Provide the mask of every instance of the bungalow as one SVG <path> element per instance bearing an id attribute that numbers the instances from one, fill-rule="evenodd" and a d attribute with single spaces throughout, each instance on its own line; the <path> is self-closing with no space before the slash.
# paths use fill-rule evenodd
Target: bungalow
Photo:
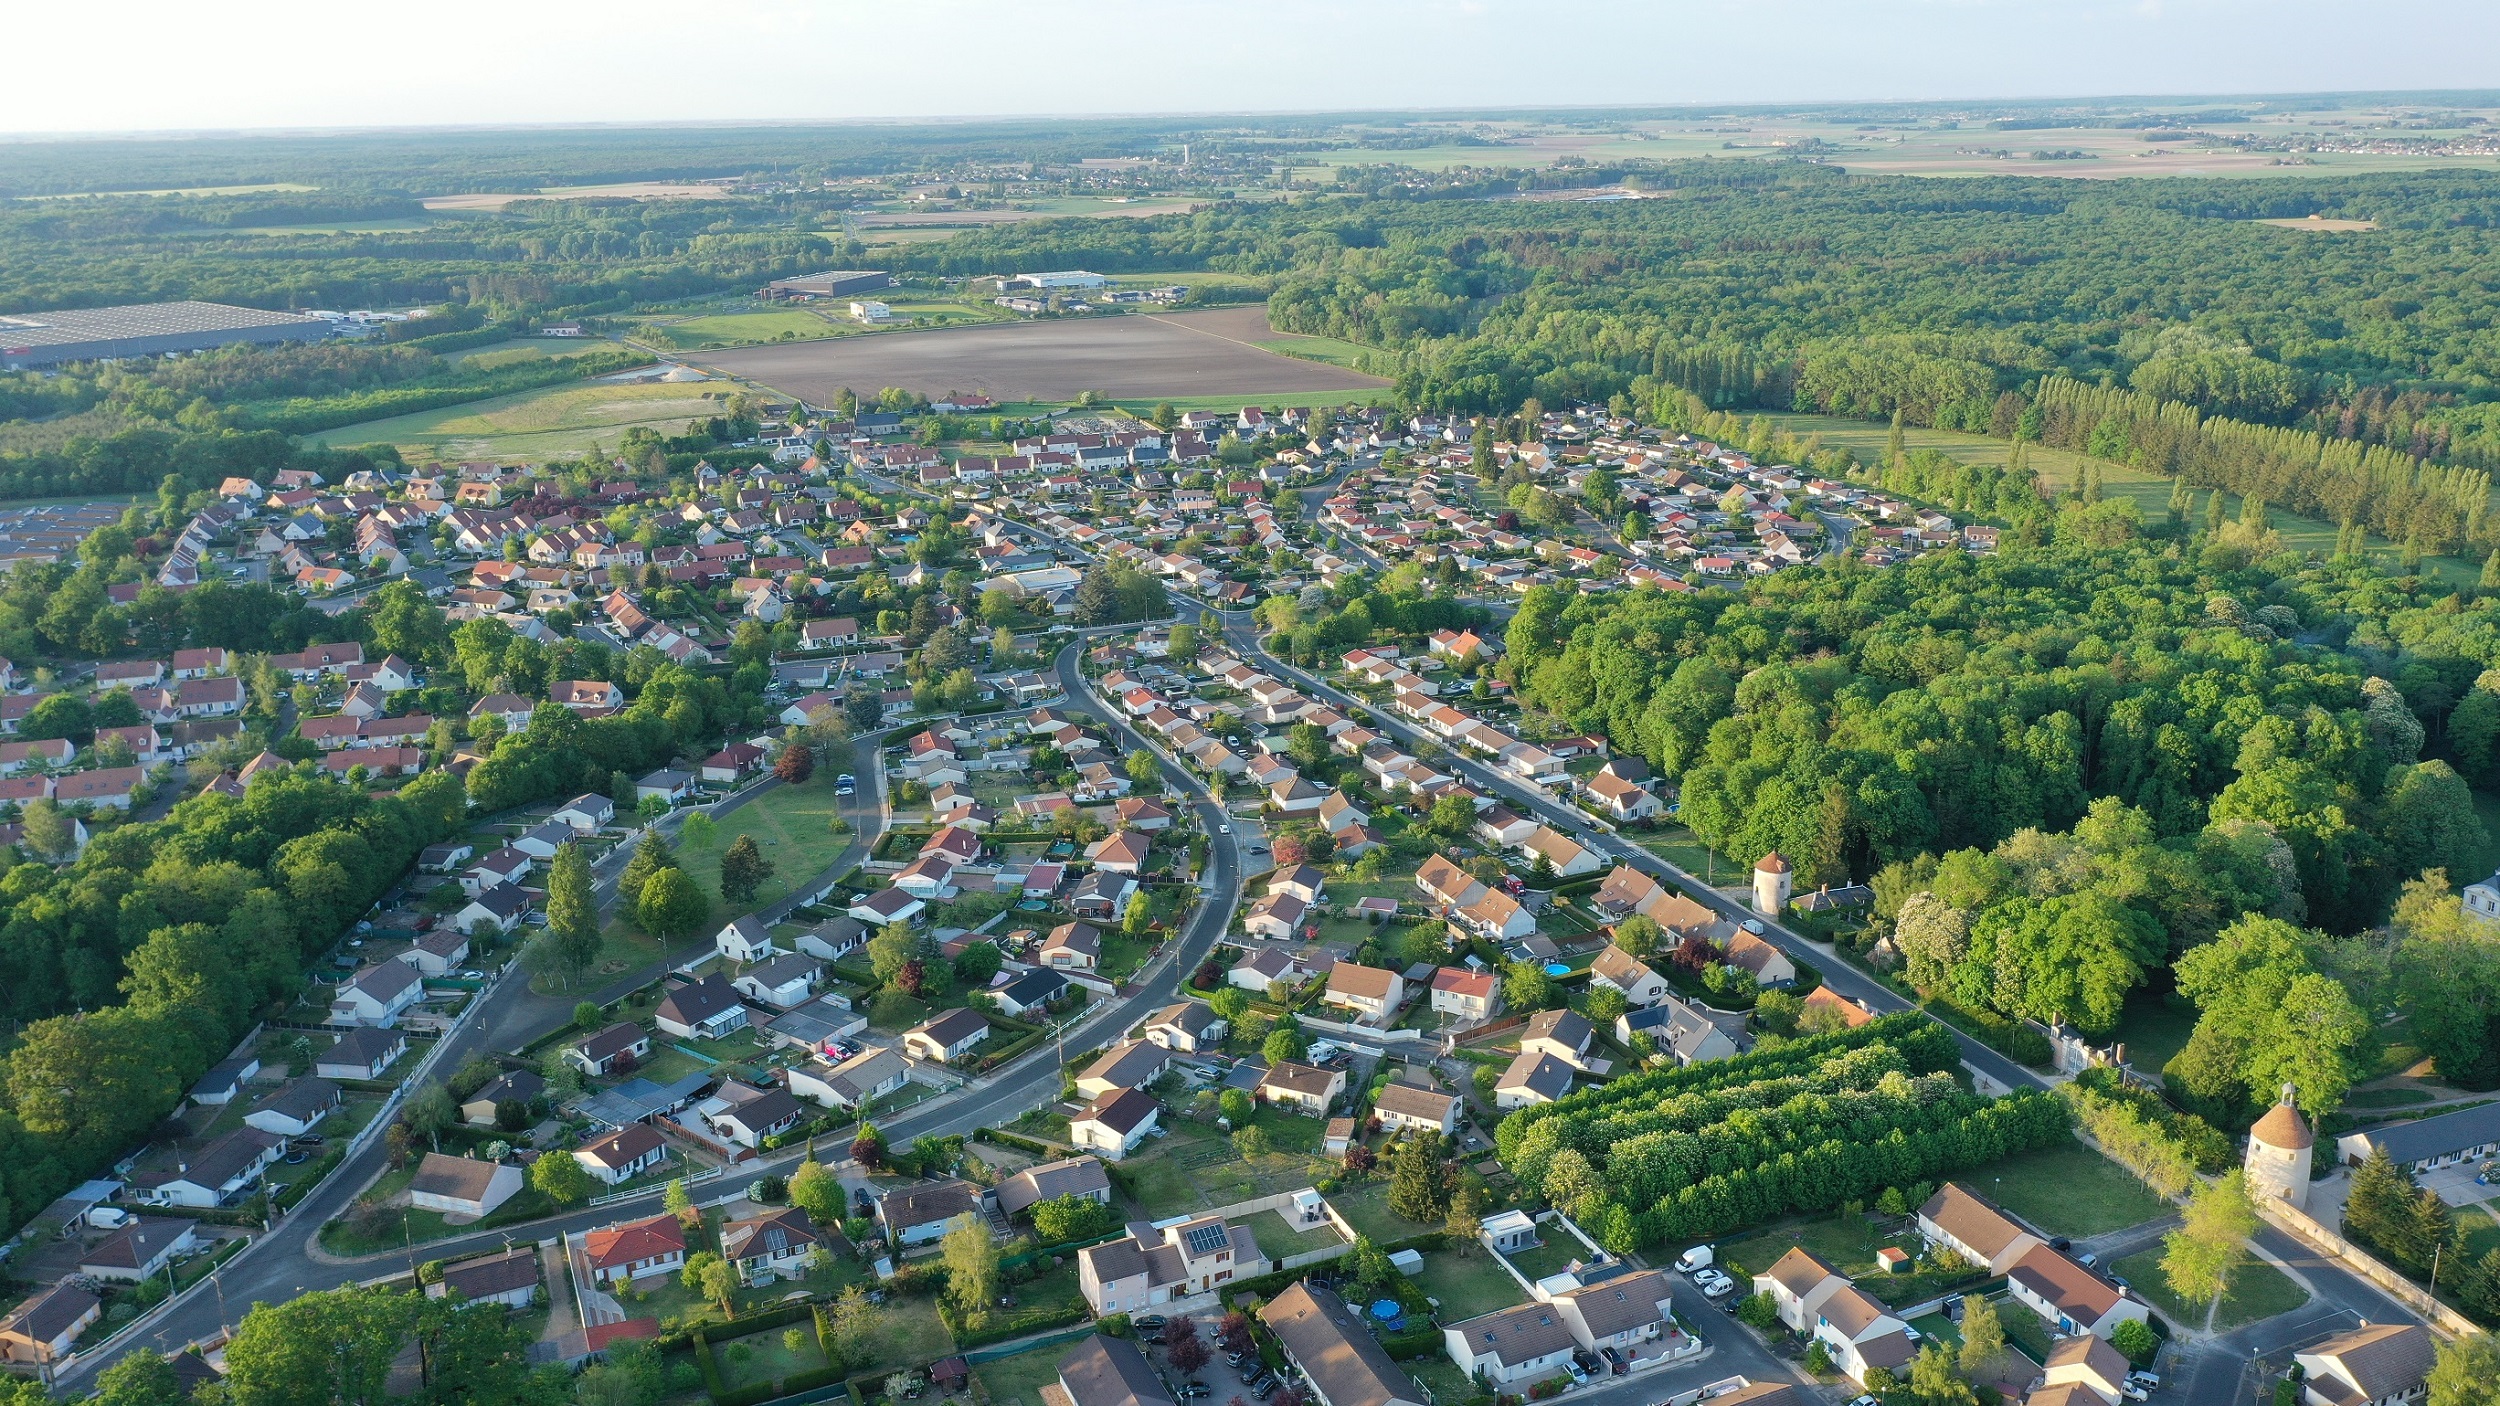
<path id="1" fill-rule="evenodd" d="M 673 804 L 693 794 L 698 778 L 691 772 L 661 768 L 636 781 L 636 802 L 657 798 Z"/>
<path id="2" fill-rule="evenodd" d="M 276 1162 L 287 1144 L 283 1138 L 249 1127 L 237 1129 L 180 1158 L 173 1172 L 138 1173 L 129 1180 L 134 1199 L 143 1204 L 181 1206 L 210 1209 L 234 1203 L 257 1181 L 268 1166 Z"/>
<path id="3" fill-rule="evenodd" d="M 1428 1394 L 1394 1363 L 1388 1352 L 1351 1310 L 1331 1292 L 1302 1281 L 1284 1289 L 1258 1310 L 1259 1317 L 1276 1338 L 1286 1358 L 1310 1382 L 1318 1406 L 1422 1406 Z"/>
<path id="4" fill-rule="evenodd" d="M 1428 1130 L 1444 1135 L 1455 1134 L 1459 1120 L 1459 1100 L 1455 1095 L 1396 1081 L 1383 1086 L 1375 1099 L 1373 1111 L 1383 1129 L 1393 1132 L 1408 1129 Z"/>
<path id="5" fill-rule="evenodd" d="M 1279 1061 L 1270 1067 L 1252 1091 L 1258 1101 L 1274 1104 L 1285 1104 L 1311 1116 L 1326 1116 L 1345 1086 L 1346 1078 L 1343 1070 L 1320 1068 L 1289 1061 Z"/>
<path id="6" fill-rule="evenodd" d="M 2150 1306 L 2109 1279 L 2045 1244 L 2035 1244 L 2006 1273 L 2009 1294 L 2041 1317 L 2057 1335 L 2085 1333 L 2108 1337 L 2122 1322 L 2147 1320 Z"/>
<path id="7" fill-rule="evenodd" d="M 557 820 L 551 820 L 529 828 L 512 839 L 510 847 L 538 861 L 552 860 L 562 847 L 575 841 L 579 832 L 572 826 Z"/>
<path id="8" fill-rule="evenodd" d="M 1098 1095 L 1087 1108 L 1070 1119 L 1069 1142 L 1077 1148 L 1093 1150 L 1112 1162 L 1120 1161 L 1155 1131 L 1160 1107 L 1152 1097 L 1134 1088 L 1112 1090 Z"/>
<path id="9" fill-rule="evenodd" d="M 2302 1406 L 2393 1406 L 2421 1400 L 2435 1356 L 2435 1345 L 2426 1329 L 2417 1324 L 2377 1324 L 2346 1330 L 2294 1353 L 2294 1361 L 2303 1371 Z"/>
<path id="10" fill-rule="evenodd" d="M 877 1204 L 877 1219 L 889 1242 L 902 1249 L 941 1239 L 954 1219 L 981 1215 L 983 1194 L 980 1188 L 958 1178 L 943 1181 L 911 1183 L 886 1193 Z"/>
<path id="11" fill-rule="evenodd" d="M 1764 938 L 1740 929 L 1726 942 L 1725 965 L 1750 972 L 1759 986 L 1785 987 L 1794 983 L 1797 974 L 1795 964 L 1777 946 Z"/>
<path id="12" fill-rule="evenodd" d="M 410 1205 L 447 1214 L 481 1219 L 520 1191 L 525 1179 L 522 1169 L 515 1165 L 427 1152 L 408 1187 Z"/>
<path id="13" fill-rule="evenodd" d="M 924 901 L 900 889 L 886 888 L 856 898 L 845 911 L 846 915 L 873 928 L 881 928 L 895 922 L 909 922 L 926 910 Z"/>
<path id="14" fill-rule="evenodd" d="M 315 1060 L 315 1074 L 326 1079 L 346 1079 L 370 1082 L 378 1080 L 387 1068 L 407 1051 L 408 1041 L 405 1033 L 383 1028 L 359 1028 L 343 1034 Z"/>
<path id="15" fill-rule="evenodd" d="M 619 1022 L 572 1044 L 565 1051 L 566 1060 L 591 1077 L 605 1077 L 634 1068 L 650 1056 L 651 1035 L 636 1024 Z"/>
<path id="16" fill-rule="evenodd" d="M 820 1232 L 804 1209 L 790 1206 L 767 1210 L 760 1215 L 726 1222 L 719 1230 L 721 1252 L 742 1283 L 751 1286 L 770 1284 L 782 1278 L 802 1275 L 814 1263 L 825 1244 L 825 1234 Z"/>
<path id="17" fill-rule="evenodd" d="M 1069 922 L 1053 928 L 1034 958 L 1038 965 L 1060 970 L 1093 971 L 1100 965 L 1102 933 L 1090 924 L 1082 922 Z"/>
<path id="18" fill-rule="evenodd" d="M 775 956 L 733 980 L 732 987 L 752 999 L 786 1010 L 806 1003 L 811 998 L 823 969 L 815 959 L 795 954 Z"/>
<path id="19" fill-rule="evenodd" d="M 1140 1038 L 1176 1052 L 1197 1053 L 1212 1050 L 1222 1042 L 1229 1030 L 1229 1023 L 1202 1001 L 1190 1000 L 1162 1008 L 1148 1017 L 1136 1030 Z"/>
<path id="20" fill-rule="evenodd" d="M 716 973 L 673 988 L 664 996 L 654 1015 L 654 1023 L 661 1032 L 684 1038 L 716 1039 L 749 1025 L 749 1015 L 734 989 Z"/>
<path id="21" fill-rule="evenodd" d="M 549 690 L 550 701 L 582 713 L 600 715 L 616 712 L 624 706 L 623 691 L 615 683 L 592 680 L 568 680 L 551 683 Z"/>
<path id="22" fill-rule="evenodd" d="M 917 1058 L 942 1063 L 952 1063 L 986 1039 L 990 1031 L 987 1020 L 977 1012 L 964 1008 L 955 1008 L 944 1012 L 904 1032 L 901 1039 L 906 1052 Z"/>
<path id="23" fill-rule="evenodd" d="M 667 1155 L 665 1140 L 648 1124 L 637 1121 L 598 1135 L 574 1150 L 571 1154 L 584 1170 L 609 1187 L 617 1186 L 663 1163 Z"/>
<path id="24" fill-rule="evenodd" d="M 461 932 L 473 934 L 490 927 L 505 931 L 513 930 L 530 910 L 529 894 L 516 884 L 504 884 L 485 889 L 452 915 L 448 924 Z"/>
<path id="25" fill-rule="evenodd" d="M 1949 1248 L 1971 1263 L 1984 1266 L 1991 1275 L 2005 1275 L 2033 1249 L 2045 1243 L 2042 1238 L 2020 1226 L 1987 1201 L 1955 1183 L 1947 1182 L 1919 1210 L 1917 1220 L 1921 1233 L 1931 1247 Z"/>
<path id="26" fill-rule="evenodd" d="M 65 1279 L 27 1299 L 0 1320 L 0 1361 L 46 1368 L 71 1354 L 80 1335 L 101 1318 L 104 1309 L 98 1297 Z"/>
<path id="27" fill-rule="evenodd" d="M 1227 972 L 1226 980 L 1230 986 L 1264 995 L 1273 984 L 1296 985 L 1313 975 L 1315 970 L 1293 954 L 1270 949 L 1252 953 Z"/>
<path id="28" fill-rule="evenodd" d="M 1636 1369 L 1663 1360 L 1655 1353 L 1643 1355 L 1639 1346 L 1675 1334 L 1671 1283 L 1663 1271 L 1652 1269 L 1606 1278 L 1582 1288 L 1553 1295 L 1550 1301 L 1558 1308 L 1581 1348 L 1594 1354 L 1609 1348 L 1628 1358 Z M 1805 1406 L 1801 1397 L 1795 1406 Z"/>
<path id="29" fill-rule="evenodd" d="M 1122 830 L 1112 833 L 1087 848 L 1086 857 L 1093 862 L 1097 870 L 1132 876 L 1142 873 L 1149 857 L 1150 841 L 1140 833 Z"/>
<path id="30" fill-rule="evenodd" d="M 1662 805 L 1654 794 L 1638 784 L 1601 772 L 1586 782 L 1587 794 L 1599 810 L 1614 820 L 1628 822 L 1653 818 L 1661 812 Z"/>
<path id="31" fill-rule="evenodd" d="M 674 1277 L 682 1270 L 687 1253 L 684 1229 L 674 1216 L 663 1214 L 587 1232 L 583 1247 L 595 1281 L 612 1285 Z"/>
<path id="32" fill-rule="evenodd" d="M 733 785 L 750 773 L 761 769 L 765 758 L 765 750 L 750 743 L 739 742 L 730 744 L 701 761 L 699 771 L 701 779 L 707 783 Z"/>
<path id="33" fill-rule="evenodd" d="M 1530 855 L 1544 860 L 1555 875 L 1566 879 L 1595 872 L 1603 866 L 1603 860 L 1596 852 L 1568 836 L 1547 826 L 1541 827 L 1521 846 Z"/>
<path id="34" fill-rule="evenodd" d="M 517 884 L 527 876 L 535 862 L 529 854 L 515 847 L 503 846 L 481 857 L 462 874 L 460 884 L 463 892 L 472 897 L 499 886 Z"/>
<path id="35" fill-rule="evenodd" d="M 423 996 L 423 978 L 414 966 L 404 962 L 386 961 L 364 969 L 340 984 L 333 995 L 327 1023 L 338 1025 L 390 1026 Z"/>
<path id="36" fill-rule="evenodd" d="M 446 977 L 466 961 L 471 951 L 471 938 L 455 929 L 441 928 L 421 934 L 409 948 L 397 954 L 395 959 L 409 965 L 426 977 Z"/>
<path id="37" fill-rule="evenodd" d="M 443 1266 L 438 1281 L 425 1287 L 428 1297 L 449 1298 L 456 1294 L 461 1302 L 475 1304 L 493 1303 L 515 1308 L 529 1308 L 537 1299 L 540 1283 L 540 1256 L 536 1245 L 522 1245 L 494 1254 Z"/>
<path id="38" fill-rule="evenodd" d="M 1255 900 L 1242 913 L 1242 927 L 1247 934 L 1281 940 L 1292 938 L 1308 913 L 1310 905 L 1306 900 L 1288 892 L 1266 894 Z"/>
<path id="39" fill-rule="evenodd" d="M 848 1111 L 857 1111 L 874 1099 L 902 1088 L 908 1079 L 908 1064 L 901 1054 L 889 1046 L 871 1046 L 833 1065 L 819 1060 L 790 1068 L 786 1080 L 792 1094 Z"/>
<path id="40" fill-rule="evenodd" d="M 1543 1051 L 1522 1049 L 1500 1077 L 1495 1088 L 1496 1107 L 1506 1110 L 1558 1100 L 1569 1092 L 1575 1070 L 1573 1065 Z"/>
<path id="41" fill-rule="evenodd" d="M 168 1217 L 142 1217 L 129 1220 L 113 1235 L 80 1255 L 77 1271 L 94 1279 L 139 1284 L 164 1271 L 175 1258 L 199 1246 L 194 1220 Z"/>
<path id="42" fill-rule="evenodd" d="M 1102 1161 L 1094 1156 L 1081 1156 L 1030 1166 L 1001 1181 L 995 1190 L 1001 1211 L 1010 1216 L 1020 1215 L 1043 1202 L 1074 1196 L 1108 1206 L 1111 1200 L 1111 1183 Z"/>
<path id="43" fill-rule="evenodd" d="M 1450 1325 L 1443 1329 L 1446 1351 L 1463 1373 L 1501 1388 L 1516 1382 L 1538 1380 L 1561 1373 L 1577 1349 L 1577 1340 L 1555 1305 L 1544 1302 L 1529 1302 Z"/>
<path id="44" fill-rule="evenodd" d="M 547 1086 L 543 1077 L 531 1070 L 514 1070 L 500 1074 L 478 1088 L 459 1106 L 463 1122 L 473 1126 L 488 1126 L 496 1124 L 506 1104 L 519 1104 L 526 1108 L 536 1104 L 545 1095 Z"/>
<path id="45" fill-rule="evenodd" d="M 1025 972 L 1004 986 L 993 988 L 990 993 L 1002 1013 L 1012 1018 L 1023 1018 L 1035 1010 L 1044 1008 L 1064 995 L 1070 983 L 1056 970 L 1034 969 Z"/>
<path id="46" fill-rule="evenodd" d="M 610 798 L 592 793 L 576 797 L 554 812 L 550 819 L 565 824 L 579 834 L 593 833 L 611 823 L 615 814 L 615 804 Z"/>
<path id="47" fill-rule="evenodd" d="M 1141 1089 L 1161 1075 L 1171 1064 L 1171 1052 L 1164 1045 L 1145 1040 L 1133 1039 L 1115 1044 L 1078 1074 L 1075 1085 L 1078 1096 L 1090 1099 L 1098 1099 L 1123 1090 Z"/>
<path id="48" fill-rule="evenodd" d="M 864 924 L 855 918 L 834 917 L 796 935 L 793 939 L 793 947 L 800 953 L 827 961 L 837 960 L 864 946 L 868 933 Z"/>
<path id="49" fill-rule="evenodd" d="M 243 1119 L 245 1125 L 284 1137 L 298 1137 L 310 1132 L 342 1105 L 341 1087 L 327 1079 L 315 1076 L 292 1078 L 256 1102 Z"/>
<path id="50" fill-rule="evenodd" d="M 805 1114 L 805 1106 L 783 1088 L 758 1089 L 741 1081 L 729 1080 L 696 1108 L 713 1133 L 747 1149 L 761 1149 L 765 1140 L 791 1130 Z"/>

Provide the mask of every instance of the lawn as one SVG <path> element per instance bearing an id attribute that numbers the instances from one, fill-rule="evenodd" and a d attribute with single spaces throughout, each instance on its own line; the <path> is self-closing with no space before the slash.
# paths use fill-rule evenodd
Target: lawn
<path id="1" fill-rule="evenodd" d="M 342 1217 L 324 1224 L 318 1237 L 322 1247 L 337 1255 L 369 1255 L 527 1221 L 553 1214 L 557 1208 L 542 1192 L 526 1185 L 493 1213 L 469 1225 L 453 1226 L 442 1213 L 407 1206 L 403 1196 L 416 1171 L 415 1164 L 385 1176 Z M 381 1204 L 394 1196 L 402 1198 L 398 1205 Z"/>
<path id="2" fill-rule="evenodd" d="M 1267 1129 L 1277 1151 L 1246 1160 L 1236 1154 L 1227 1137 L 1212 1127 L 1175 1118 L 1170 1136 L 1157 1142 L 1154 1151 L 1123 1163 L 1138 1208 L 1155 1219 L 1307 1187 L 1331 1173 L 1335 1164 L 1290 1150 L 1298 1146 L 1316 1147 L 1322 1127 L 1317 1119 L 1299 1119 L 1261 1108 L 1255 1125 Z M 1310 1125 L 1307 1132 L 1291 1127 L 1296 1121 Z"/>
<path id="3" fill-rule="evenodd" d="M 1518 1271 L 1533 1283 L 1555 1274 L 1567 1272 L 1575 1261 L 1585 1261 L 1590 1257 L 1587 1249 L 1559 1227 L 1550 1226 L 1544 1227 L 1544 1243 L 1536 1247 L 1508 1254 L 1507 1259 Z"/>
<path id="4" fill-rule="evenodd" d="M 725 1382 L 732 1389 L 780 1381 L 796 1373 L 819 1370 L 828 1364 L 811 1328 L 803 1323 L 795 1326 L 801 1335 L 799 1349 L 794 1352 L 784 1343 L 785 1326 L 713 1344 L 713 1350 Z"/>
<path id="5" fill-rule="evenodd" d="M 1057 1382 L 1058 1362 L 1071 1349 L 1067 1343 L 1033 1349 L 977 1366 L 973 1373 L 987 1391 L 991 1406 L 1043 1406 L 1041 1387 Z"/>
<path id="6" fill-rule="evenodd" d="M 1272 1212 L 1273 1220 L 1255 1219 L 1249 1224 L 1260 1247 L 1269 1258 L 1280 1260 L 1341 1245 L 1345 1242 L 1332 1225 L 1324 1221 L 1308 1229 L 1298 1229 L 1292 1226 L 1282 1211 Z"/>
<path id="7" fill-rule="evenodd" d="M 1408 1221 L 1388 1209 L 1386 1181 L 1374 1181 L 1354 1190 L 1331 1193 L 1328 1198 L 1330 1203 L 1358 1233 L 1380 1244 L 1398 1241 L 1441 1228 L 1438 1224 L 1425 1224 Z"/>
<path id="8" fill-rule="evenodd" d="M 775 870 L 742 911 L 755 911 L 776 902 L 833 864 L 851 846 L 854 836 L 833 833 L 829 825 L 841 809 L 829 768 L 804 785 L 774 787 L 715 821 L 708 841 L 699 844 L 680 838 L 677 849 L 681 865 L 707 894 L 717 898 L 720 857 L 739 837 L 751 835 Z M 723 920 L 735 915 L 725 908 L 716 911 Z"/>
<path id="9" fill-rule="evenodd" d="M 1478 1245 L 1463 1256 L 1446 1249 L 1427 1252 L 1421 1274 L 1413 1276 L 1436 1302 L 1443 1323 L 1452 1323 L 1525 1302 L 1526 1294 L 1489 1251 Z"/>
<path id="10" fill-rule="evenodd" d="M 388 443 L 426 458 L 528 460 L 568 458 L 595 450 L 613 452 L 628 429 L 642 425 L 663 434 L 680 434 L 688 423 L 720 414 L 727 390 L 682 383 L 624 384 L 595 382 L 542 388 L 501 397 L 346 426 L 305 438 L 314 447 L 342 447 Z"/>
<path id="11" fill-rule="evenodd" d="M 2226 1331 L 2297 1309 L 2308 1301 L 2308 1293 L 2283 1273 L 2264 1261 L 2251 1258 L 2242 1265 L 2211 1324 L 2216 1331 Z M 2203 1305 L 2189 1305 L 2171 1292 L 2160 1266 L 2163 1251 L 2156 1247 L 2111 1264 L 2110 1271 L 2123 1278 L 2161 1314 L 2175 1324 L 2198 1328 L 2205 1327 L 2207 1310 Z"/>
<path id="12" fill-rule="evenodd" d="M 534 975 L 530 979 L 531 993 L 543 996 L 596 990 L 606 980 L 658 960 L 663 954 L 662 944 L 620 918 L 607 923 L 603 931 L 600 949 L 585 974 L 566 982 L 551 974 Z"/>
<path id="13" fill-rule="evenodd" d="M 1835 1266 L 1880 1300 L 1894 1304 L 1916 1302 L 1985 1277 L 1966 1272 L 1947 1276 L 1924 1270 L 1906 1274 L 1884 1273 L 1875 1262 L 1876 1251 L 1890 1246 L 1917 1255 L 1922 1242 L 1913 1225 L 1893 1234 L 1883 1234 L 1867 1216 L 1837 1212 L 1815 1219 L 1781 1225 L 1718 1247 L 1718 1262 L 1745 1276 L 1761 1273 L 1793 1247 L 1802 1248 Z"/>
<path id="14" fill-rule="evenodd" d="M 955 1352 L 954 1339 L 937 1312 L 934 1297 L 890 1297 L 878 1317 L 869 1344 L 874 1354 L 865 1371 L 885 1371 L 924 1364 Z"/>
<path id="15" fill-rule="evenodd" d="M 1681 826 L 1653 832 L 1624 831 L 1624 835 L 1659 857 L 1712 885 L 1716 885 L 1718 873 L 1726 873 L 1730 884 L 1745 882 L 1750 868 L 1712 850 Z"/>
<path id="16" fill-rule="evenodd" d="M 2138 1071 L 2156 1075 L 2187 1043 L 2198 1017 L 2193 1003 L 2174 993 L 2163 996 L 2140 990 L 2129 995 L 2113 1038 L 2126 1045 L 2129 1063 Z"/>
<path id="17" fill-rule="evenodd" d="M 2173 1209 L 2117 1164 L 2076 1142 L 2007 1159 L 1957 1181 L 2048 1233 L 2086 1238 L 2173 1215 Z"/>

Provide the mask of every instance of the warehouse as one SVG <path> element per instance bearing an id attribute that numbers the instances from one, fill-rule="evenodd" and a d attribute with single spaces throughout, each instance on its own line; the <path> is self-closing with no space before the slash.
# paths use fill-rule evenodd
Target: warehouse
<path id="1" fill-rule="evenodd" d="M 197 351 L 239 343 L 269 343 L 326 338 L 332 329 L 329 322 L 292 313 L 191 301 L 0 315 L 0 369 L 18 369 L 78 361 Z"/>
<path id="2" fill-rule="evenodd" d="M 880 271 L 827 271 L 801 277 L 775 280 L 767 285 L 763 295 L 768 299 L 833 297 L 853 292 L 887 287 L 892 281 L 890 274 Z"/>

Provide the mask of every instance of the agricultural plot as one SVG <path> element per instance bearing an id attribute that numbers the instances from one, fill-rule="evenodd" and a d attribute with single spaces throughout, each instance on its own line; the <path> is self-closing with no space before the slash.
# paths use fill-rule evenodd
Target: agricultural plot
<path id="1" fill-rule="evenodd" d="M 839 389 L 896 386 L 933 395 L 955 390 L 983 392 L 998 400 L 1064 404 L 1089 390 L 1128 400 L 1220 395 L 1235 403 L 1325 392 L 1369 392 L 1387 382 L 1320 361 L 1282 355 L 1257 343 L 1278 344 L 1261 307 L 1193 313 L 1108 316 L 1096 321 L 1063 320 L 899 333 L 725 351 L 695 358 L 709 368 L 815 402 L 830 401 Z"/>
<path id="2" fill-rule="evenodd" d="M 306 444 L 330 448 L 389 443 L 421 459 L 539 460 L 571 457 L 596 449 L 614 450 L 628 429 L 640 426 L 665 435 L 682 434 L 689 423 L 721 414 L 720 392 L 682 383 L 616 384 L 598 382 L 543 388 L 489 400 L 360 423 L 306 437 Z"/>

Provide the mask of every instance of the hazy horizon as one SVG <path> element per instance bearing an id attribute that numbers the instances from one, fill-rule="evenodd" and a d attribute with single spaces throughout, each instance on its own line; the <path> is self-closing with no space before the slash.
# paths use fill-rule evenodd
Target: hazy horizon
<path id="1" fill-rule="evenodd" d="M 266 0 L 215 8 L 129 0 L 12 17 L 27 63 L 14 78 L 10 138 L 396 129 L 971 121 L 1086 117 L 1920 102 L 2001 102 L 2468 90 L 2500 87 L 2500 7 L 2445 0 L 2382 0 L 2359 31 L 2349 7 L 2305 0 L 1676 0 L 1636 6 L 1613 0 L 1280 0 L 1252 15 L 1204 0 L 929 0 L 916 6 L 723 0 L 696 13 L 652 0 L 544 0 L 519 6 L 443 0 L 417 13 Z M 96 63 L 65 63 L 108 37 L 114 47 Z"/>

